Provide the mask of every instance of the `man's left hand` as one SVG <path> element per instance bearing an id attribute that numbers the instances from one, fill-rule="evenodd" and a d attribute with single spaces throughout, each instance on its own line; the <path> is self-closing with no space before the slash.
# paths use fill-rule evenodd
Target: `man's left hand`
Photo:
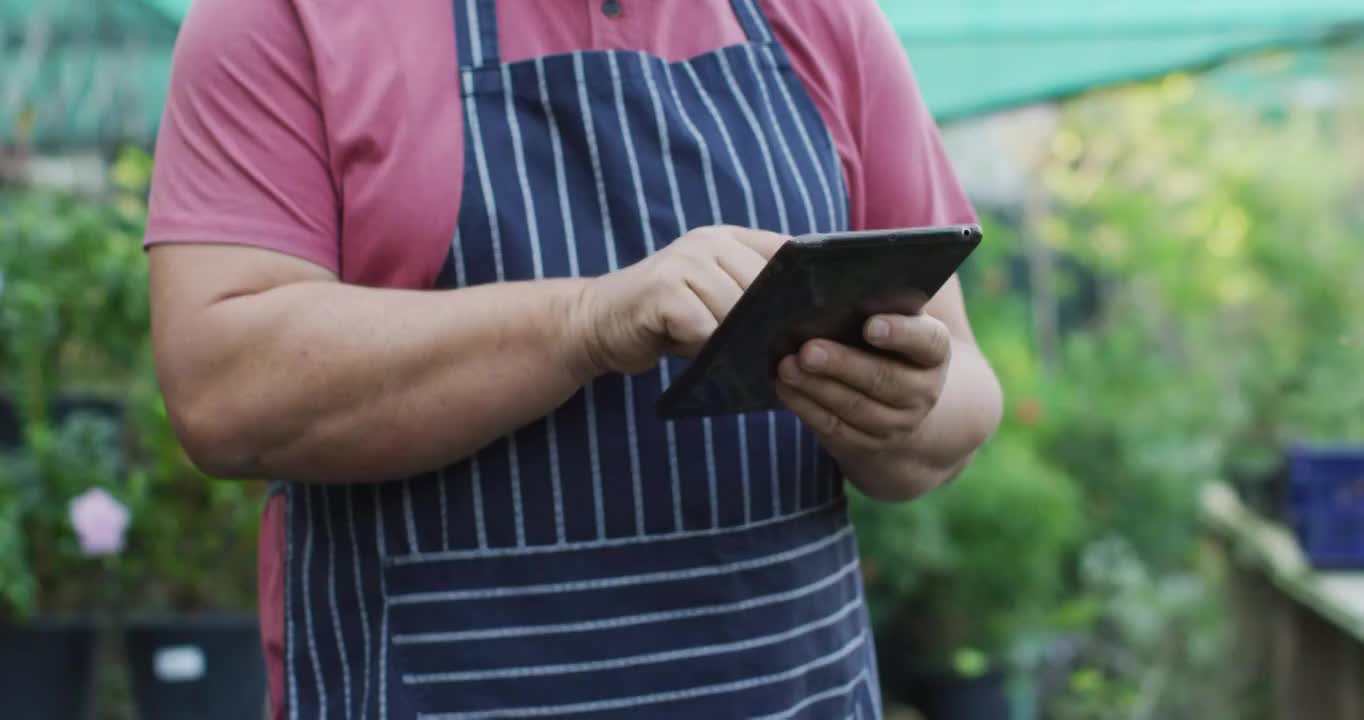
<path id="1" fill-rule="evenodd" d="M 903 453 L 911 447 L 910 439 L 936 405 L 945 385 L 953 341 L 947 326 L 930 315 L 878 315 L 868 319 L 862 330 L 868 343 L 887 352 L 879 355 L 823 339 L 810 340 L 794 355 L 786 357 L 779 363 L 776 390 L 784 404 L 816 432 L 825 448 L 842 462 Z"/>

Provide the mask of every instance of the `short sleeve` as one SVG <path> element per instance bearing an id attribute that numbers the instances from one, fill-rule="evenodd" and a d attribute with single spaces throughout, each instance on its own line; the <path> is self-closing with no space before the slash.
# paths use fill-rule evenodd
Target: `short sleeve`
<path id="1" fill-rule="evenodd" d="M 195 0 L 182 26 L 174 54 L 169 92 L 157 140 L 146 237 L 147 246 L 163 243 L 226 243 L 264 248 L 302 258 L 336 272 L 339 260 L 338 197 L 328 159 L 326 139 L 309 46 L 289 0 Z"/>
<path id="2" fill-rule="evenodd" d="M 922 97 L 909 59 L 889 22 L 874 1 L 864 0 L 848 4 L 857 7 L 854 18 L 857 50 L 859 54 L 857 98 L 849 121 L 861 163 L 858 195 L 861 228 L 874 229 L 974 222 L 976 216 L 947 157 L 938 127 Z"/>

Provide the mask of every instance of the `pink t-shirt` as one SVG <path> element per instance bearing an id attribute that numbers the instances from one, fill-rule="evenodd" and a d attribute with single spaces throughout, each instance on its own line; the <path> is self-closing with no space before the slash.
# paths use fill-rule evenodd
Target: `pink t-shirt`
<path id="1" fill-rule="evenodd" d="M 463 174 L 463 130 L 450 0 L 356 3 L 316 0 L 195 0 L 181 30 L 156 155 L 146 243 L 205 242 L 246 245 L 286 253 L 330 269 L 346 282 L 383 287 L 429 288 L 437 275 L 456 225 Z M 975 215 L 956 180 L 897 37 L 873 0 L 759 0 L 832 135 L 849 189 L 854 230 L 973 221 Z M 575 50 L 639 49 L 674 61 L 746 41 L 729 0 L 621 0 L 623 12 L 611 18 L 597 0 L 501 0 L 497 3 L 502 57 L 507 62 Z M 266 507 L 260 550 L 261 616 L 275 716 L 280 717 L 283 663 L 283 507 L 277 497 Z"/>

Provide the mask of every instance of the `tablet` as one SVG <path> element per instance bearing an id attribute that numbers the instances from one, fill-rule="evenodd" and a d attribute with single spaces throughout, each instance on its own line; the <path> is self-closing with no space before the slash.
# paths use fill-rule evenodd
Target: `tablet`
<path id="1" fill-rule="evenodd" d="M 781 408 L 773 386 L 777 364 L 812 338 L 823 338 L 876 352 L 863 338 L 862 329 L 868 316 L 881 313 L 917 314 L 979 244 L 982 233 L 977 225 L 952 226 L 800 236 L 784 244 L 762 270 L 696 356 L 660 397 L 655 408 L 662 418 L 716 416 Z"/>

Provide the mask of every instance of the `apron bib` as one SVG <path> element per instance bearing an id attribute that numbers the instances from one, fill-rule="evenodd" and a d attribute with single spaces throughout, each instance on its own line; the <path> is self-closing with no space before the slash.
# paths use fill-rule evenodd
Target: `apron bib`
<path id="1" fill-rule="evenodd" d="M 874 654 L 842 488 L 835 465 L 790 412 L 768 412 L 711 420 L 665 422 L 654 416 L 654 402 L 685 363 L 669 358 L 648 374 L 600 377 L 549 416 L 494 443 L 464 462 L 401 482 L 350 486 L 289 485 L 286 602 L 286 704 L 290 718 L 590 718 L 880 717 Z M 457 231 L 437 283 L 442 288 L 551 277 L 600 275 L 637 262 L 698 225 L 734 224 L 794 235 L 847 229 L 848 212 L 841 165 L 822 120 L 754 0 L 732 1 L 749 42 L 673 63 L 636 51 L 585 51 L 501 64 L 494 0 L 455 0 L 454 13 L 465 128 L 464 188 Z"/>

